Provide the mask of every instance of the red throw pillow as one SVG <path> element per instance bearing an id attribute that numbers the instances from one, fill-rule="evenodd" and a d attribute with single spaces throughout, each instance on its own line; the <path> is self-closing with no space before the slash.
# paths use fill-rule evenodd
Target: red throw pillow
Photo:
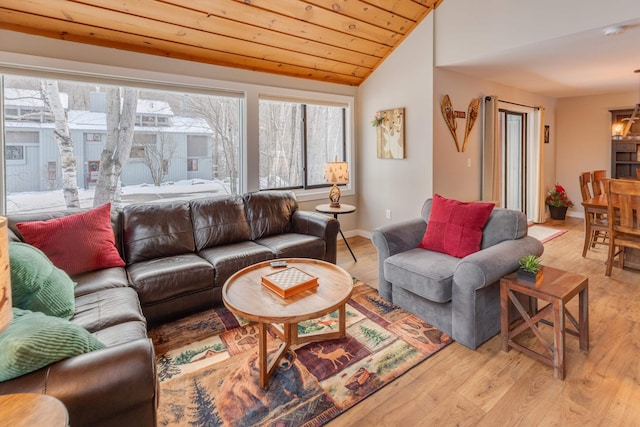
<path id="1" fill-rule="evenodd" d="M 25 242 L 43 251 L 54 265 L 71 275 L 87 272 L 110 267 L 123 267 L 125 263 L 120 256 L 115 245 L 115 236 L 111 227 L 110 202 L 89 211 L 44 221 L 34 221 L 18 223 L 16 226 L 22 235 Z"/>
<path id="2" fill-rule="evenodd" d="M 443 253 L 460 258 L 479 251 L 482 238 L 482 231 L 487 222 L 494 207 L 494 203 L 470 202 L 463 202 L 445 198 L 435 193 L 432 202 L 432 207 L 427 229 L 418 247 Z"/>

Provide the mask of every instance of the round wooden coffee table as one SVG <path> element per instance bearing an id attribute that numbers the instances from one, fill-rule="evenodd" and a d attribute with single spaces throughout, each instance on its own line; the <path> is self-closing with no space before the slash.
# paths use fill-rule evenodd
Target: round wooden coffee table
<path id="1" fill-rule="evenodd" d="M 277 260 L 287 262 L 287 268 L 294 267 L 310 275 L 318 278 L 318 288 L 306 290 L 286 298 L 281 297 L 260 283 L 263 276 L 282 270 L 271 266 L 271 261 L 262 262 L 245 268 L 237 272 L 226 281 L 222 291 L 222 298 L 225 305 L 231 312 L 249 320 L 257 322 L 259 326 L 259 360 L 260 386 L 264 388 L 280 360 L 290 346 L 314 341 L 341 338 L 345 337 L 345 305 L 353 291 L 352 277 L 345 270 L 331 263 L 312 259 L 291 258 Z M 339 329 L 334 332 L 309 334 L 298 336 L 297 322 L 318 318 L 337 310 L 339 314 Z M 267 327 L 272 324 L 276 333 L 282 342 L 277 352 L 271 361 L 267 361 Z M 276 324 L 283 324 L 282 329 Z"/>

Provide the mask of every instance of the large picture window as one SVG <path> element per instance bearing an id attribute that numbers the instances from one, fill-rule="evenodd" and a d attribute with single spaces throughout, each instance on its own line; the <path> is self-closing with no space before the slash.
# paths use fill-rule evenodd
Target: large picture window
<path id="1" fill-rule="evenodd" d="M 0 93 L 4 132 L 0 132 L 0 146 L 5 160 L 0 166 L 0 196 L 0 214 L 63 210 L 76 207 L 87 208 L 111 201 L 117 208 L 132 203 L 176 199 L 183 200 L 272 189 L 293 189 L 302 202 L 326 198 L 324 164 L 330 161 L 351 161 L 353 153 L 353 96 L 232 82 L 226 82 L 153 72 L 149 81 L 142 81 L 129 69 L 121 68 L 118 73 L 102 77 L 99 67 L 87 72 L 70 69 L 28 70 L 29 75 L 20 75 L 22 68 L 0 65 Z M 353 195 L 353 180 L 342 190 Z"/>
<path id="2" fill-rule="evenodd" d="M 260 126 L 259 144 L 260 148 L 260 189 L 300 188 L 305 189 L 328 185 L 324 180 L 324 164 L 329 161 L 346 160 L 346 136 L 345 127 L 346 108 L 342 106 L 321 105 L 310 103 L 293 102 L 267 99 L 261 99 L 259 104 Z"/>
<path id="3" fill-rule="evenodd" d="M 2 138 L 6 161 L 3 166 L 5 171 L 6 213 L 65 209 L 75 207 L 90 207 L 109 201 L 123 205 L 134 202 L 233 194 L 242 192 L 239 177 L 242 97 L 238 94 L 216 95 L 186 91 L 151 89 L 147 87 L 123 86 L 5 75 L 3 81 L 4 134 Z M 106 188 L 115 188 L 117 194 L 103 195 Z M 76 197 L 64 197 L 70 188 Z"/>

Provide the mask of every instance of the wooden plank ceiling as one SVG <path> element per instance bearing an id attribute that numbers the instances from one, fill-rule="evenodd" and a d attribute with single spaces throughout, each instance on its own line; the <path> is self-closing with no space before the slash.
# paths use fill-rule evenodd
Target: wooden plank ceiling
<path id="1" fill-rule="evenodd" d="M 350 85 L 359 85 L 429 12 L 444 0 L 1 0 L 0 5 L 0 28 L 53 38 L 218 65 Z"/>

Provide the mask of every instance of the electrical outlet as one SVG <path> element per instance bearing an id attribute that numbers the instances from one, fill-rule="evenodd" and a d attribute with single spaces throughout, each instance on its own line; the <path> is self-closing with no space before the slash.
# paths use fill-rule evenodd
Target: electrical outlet
<path id="1" fill-rule="evenodd" d="M 471 158 L 468 158 L 467 161 L 467 167 L 471 167 Z"/>
<path id="2" fill-rule="evenodd" d="M 391 218 L 391 210 L 389 209 L 388 208 L 385 212 L 385 218 L 388 220 L 392 219 Z"/>

